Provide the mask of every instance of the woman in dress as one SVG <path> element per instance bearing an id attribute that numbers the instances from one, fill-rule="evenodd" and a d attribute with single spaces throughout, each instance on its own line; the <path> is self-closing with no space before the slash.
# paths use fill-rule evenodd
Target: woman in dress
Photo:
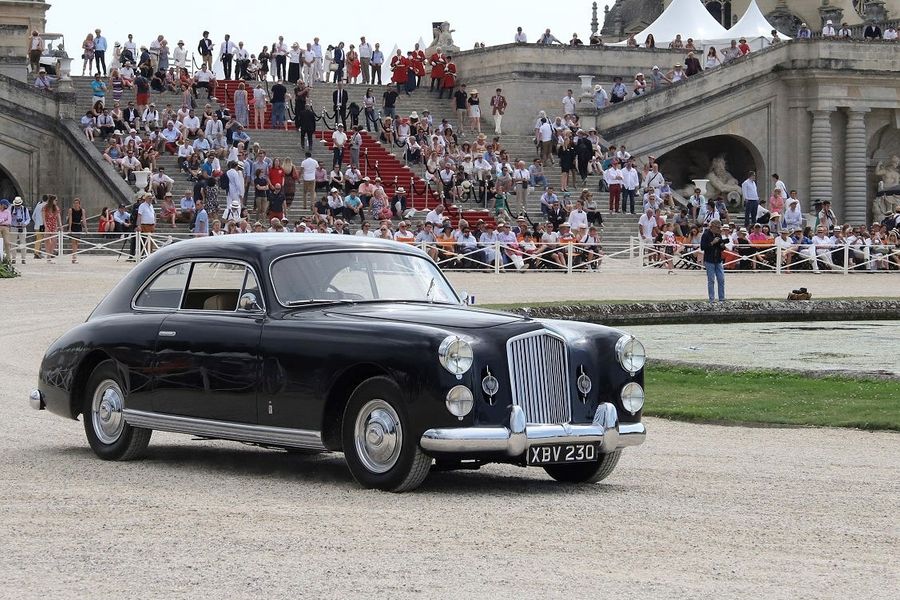
<path id="1" fill-rule="evenodd" d="M 50 195 L 48 200 L 43 209 L 44 228 L 45 250 L 48 263 L 53 263 L 57 248 L 57 234 L 59 230 L 60 222 L 60 212 L 56 195 Z"/>
<path id="2" fill-rule="evenodd" d="M 571 176 L 573 181 L 575 181 L 576 151 L 572 139 L 572 134 L 569 132 L 565 132 L 563 140 L 557 151 L 560 163 L 561 175 L 560 183 L 561 191 L 566 192 L 568 189 L 569 177 Z"/>
<path id="3" fill-rule="evenodd" d="M 240 82 L 234 94 L 235 117 L 238 122 L 246 128 L 249 126 L 249 108 L 248 97 L 244 82 Z"/>
<path id="4" fill-rule="evenodd" d="M 98 233 L 111 233 L 114 228 L 114 221 L 113 216 L 108 207 L 103 207 L 100 214 L 98 222 Z"/>
<path id="5" fill-rule="evenodd" d="M 80 238 L 80 234 L 84 232 L 85 228 L 85 215 L 79 198 L 74 198 L 72 207 L 68 210 L 67 221 L 67 226 L 68 230 L 71 235 L 72 263 L 77 263 L 77 253 L 79 249 Z"/>
<path id="6" fill-rule="evenodd" d="M 282 188 L 285 198 L 285 205 L 290 208 L 294 200 L 296 192 L 296 184 L 300 177 L 299 168 L 295 166 L 290 158 L 285 158 L 282 163 L 281 167 L 283 174 L 283 184 Z"/>
<path id="7" fill-rule="evenodd" d="M 95 56 L 95 43 L 93 34 L 89 33 L 84 41 L 82 45 L 83 51 L 82 57 L 83 63 L 82 76 L 91 71 Z"/>
<path id="8" fill-rule="evenodd" d="M 711 69 L 716 67 L 721 66 L 721 62 L 718 57 L 715 47 L 710 47 L 706 58 L 705 69 Z"/>
<path id="9" fill-rule="evenodd" d="M 122 97 L 124 89 L 124 81 L 120 74 L 119 70 L 117 68 L 113 68 L 110 74 L 108 87 L 111 91 L 114 103 L 120 101 Z"/>
<path id="10" fill-rule="evenodd" d="M 272 54 L 269 52 L 268 47 L 264 45 L 258 55 L 259 68 L 257 72 L 257 80 L 262 81 L 266 81 L 269 73 L 272 58 Z"/>
<path id="11" fill-rule="evenodd" d="M 477 89 L 473 89 L 467 101 L 469 106 L 468 112 L 470 120 L 470 129 L 480 134 L 481 132 L 481 126 L 480 122 L 481 120 L 480 101 Z"/>
<path id="12" fill-rule="evenodd" d="M 169 68 L 169 61 L 170 51 L 167 40 L 163 39 L 160 43 L 159 53 L 158 60 L 158 71 L 167 72 Z"/>
<path id="13" fill-rule="evenodd" d="M 347 53 L 348 75 L 348 82 L 351 84 L 357 84 L 361 71 L 361 65 L 359 55 L 355 48 L 355 46 L 351 44 Z"/>

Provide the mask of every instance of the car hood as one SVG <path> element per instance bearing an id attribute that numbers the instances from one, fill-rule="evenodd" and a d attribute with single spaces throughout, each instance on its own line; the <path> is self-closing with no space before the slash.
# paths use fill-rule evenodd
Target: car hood
<path id="1" fill-rule="evenodd" d="M 389 304 L 360 304 L 335 307 L 326 311 L 329 316 L 339 316 L 364 320 L 374 319 L 447 328 L 480 329 L 529 321 L 530 319 L 510 314 L 461 306 L 432 304 L 391 303 Z"/>

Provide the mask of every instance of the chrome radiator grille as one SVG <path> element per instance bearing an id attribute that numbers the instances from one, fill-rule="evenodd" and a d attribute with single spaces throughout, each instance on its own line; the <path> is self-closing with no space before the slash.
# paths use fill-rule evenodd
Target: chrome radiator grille
<path id="1" fill-rule="evenodd" d="M 507 350 L 513 403 L 523 409 L 528 423 L 541 424 L 559 424 L 571 422 L 571 413 L 569 375 L 566 344 L 562 339 L 545 331 L 538 331 L 511 338 L 507 343 Z"/>

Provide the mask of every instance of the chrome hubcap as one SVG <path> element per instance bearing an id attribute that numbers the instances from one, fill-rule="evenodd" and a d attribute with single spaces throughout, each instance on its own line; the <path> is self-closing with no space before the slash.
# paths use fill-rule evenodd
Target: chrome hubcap
<path id="1" fill-rule="evenodd" d="M 368 470 L 374 473 L 383 473 L 389 471 L 396 463 L 399 457 L 402 446 L 402 429 L 397 412 L 386 402 L 380 399 L 376 399 L 367 403 L 358 414 L 355 425 L 355 447 L 359 459 Z"/>
<path id="2" fill-rule="evenodd" d="M 92 402 L 92 412 L 91 417 L 94 431 L 99 441 L 105 444 L 115 443 L 119 438 L 124 428 L 125 422 L 122 415 L 123 403 L 123 394 L 118 384 L 111 380 L 105 380 L 96 388 Z"/>

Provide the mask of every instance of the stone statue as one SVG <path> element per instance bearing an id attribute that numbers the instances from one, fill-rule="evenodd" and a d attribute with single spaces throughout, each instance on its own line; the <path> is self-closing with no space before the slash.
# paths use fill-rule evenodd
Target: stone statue
<path id="1" fill-rule="evenodd" d="M 439 47 L 446 53 L 457 53 L 461 49 L 453 43 L 452 33 L 456 31 L 451 29 L 449 23 L 446 21 L 436 25 L 433 29 L 433 40 L 429 46 L 425 51 L 429 56 Z"/>
<path id="2" fill-rule="evenodd" d="M 740 202 L 742 195 L 740 182 L 727 171 L 727 165 L 724 155 L 719 155 L 712 160 L 710 166 L 710 172 L 703 178 L 709 180 L 707 186 L 707 190 L 702 190 L 707 199 L 715 198 L 720 193 L 726 198 L 733 198 Z M 683 197 L 690 197 L 694 192 L 694 187 L 692 183 L 681 190 Z"/>
<path id="3" fill-rule="evenodd" d="M 885 216 L 894 212 L 894 208 L 900 201 L 900 157 L 892 155 L 886 164 L 883 160 L 877 164 L 875 173 L 882 178 L 879 184 L 879 190 L 872 202 L 872 214 L 875 219 L 879 220 Z"/>
<path id="4" fill-rule="evenodd" d="M 900 186 L 900 157 L 893 155 L 886 164 L 884 161 L 879 162 L 876 168 L 875 174 L 881 177 L 880 189 L 887 190 Z"/>

